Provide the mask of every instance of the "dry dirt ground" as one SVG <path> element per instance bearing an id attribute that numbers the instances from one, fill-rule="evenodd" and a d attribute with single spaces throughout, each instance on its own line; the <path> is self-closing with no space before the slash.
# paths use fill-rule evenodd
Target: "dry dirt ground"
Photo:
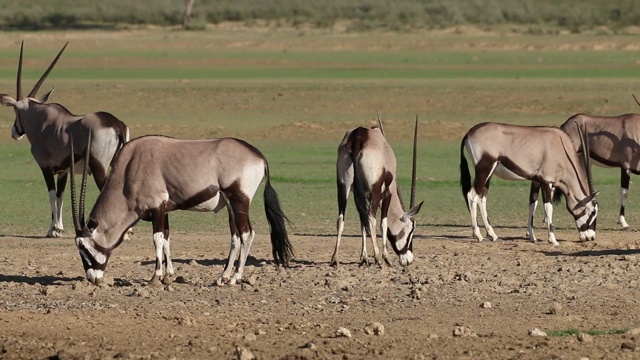
<path id="1" fill-rule="evenodd" d="M 640 259 L 636 232 L 601 231 L 596 242 L 581 243 L 574 230 L 558 230 L 559 248 L 546 243 L 532 244 L 523 238 L 524 229 L 499 228 L 500 242 L 472 242 L 469 228 L 420 226 L 414 247 L 416 259 L 410 267 L 359 267 L 360 239 L 353 234 L 345 239 L 341 248 L 341 265 L 336 269 L 327 265 L 334 247 L 334 237 L 291 235 L 297 257 L 288 270 L 277 270 L 270 260 L 270 246 L 266 234 L 258 230 L 242 285 L 212 286 L 220 272 L 228 251 L 227 235 L 173 233 L 172 248 L 178 278 L 172 286 L 145 287 L 145 280 L 151 277 L 153 266 L 151 237 L 141 225 L 132 239 L 115 250 L 107 268 L 107 285 L 97 287 L 84 280 L 79 257 L 70 238 L 52 239 L 4 236 L 0 242 L 0 359 L 95 359 L 99 358 L 166 359 L 208 358 L 213 359 L 536 359 L 630 359 L 640 357 L 640 304 L 638 298 Z M 527 333 L 535 328 L 545 331 L 565 329 L 627 331 L 616 335 L 548 337 L 533 337 Z"/>

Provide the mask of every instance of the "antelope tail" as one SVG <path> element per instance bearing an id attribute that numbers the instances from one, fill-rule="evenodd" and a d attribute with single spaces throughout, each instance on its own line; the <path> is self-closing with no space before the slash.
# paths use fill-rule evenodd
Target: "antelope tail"
<path id="1" fill-rule="evenodd" d="M 355 205 L 360 219 L 361 227 L 365 229 L 367 235 L 371 237 L 369 226 L 369 222 L 370 204 L 367 198 L 367 194 L 369 191 L 365 178 L 361 172 L 360 167 L 358 164 L 360 154 L 352 155 L 354 167 L 354 183 L 353 189 Z"/>
<path id="2" fill-rule="evenodd" d="M 460 184 L 463 196 L 463 197 L 469 211 L 469 205 L 467 195 L 470 190 L 472 186 L 471 175 L 469 170 L 467 161 L 464 154 L 464 150 L 466 138 L 466 135 L 461 142 L 460 158 Z"/>
<path id="3" fill-rule="evenodd" d="M 558 205 L 561 201 L 563 194 L 561 190 L 557 188 L 555 188 L 553 194 L 553 198 L 552 200 L 555 205 Z"/>
<path id="4" fill-rule="evenodd" d="M 285 220 L 289 221 L 281 208 L 277 193 L 270 183 L 270 178 L 268 166 L 265 162 L 266 182 L 264 193 L 264 204 L 266 217 L 270 227 L 270 234 L 272 246 L 272 252 L 276 265 L 288 266 L 288 262 L 295 256 L 292 245 L 289 240 L 285 224 Z"/>

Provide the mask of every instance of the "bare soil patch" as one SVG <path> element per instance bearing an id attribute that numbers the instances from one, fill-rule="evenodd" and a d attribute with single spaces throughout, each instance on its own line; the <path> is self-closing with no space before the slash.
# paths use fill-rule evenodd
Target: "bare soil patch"
<path id="1" fill-rule="evenodd" d="M 334 244 L 333 236 L 292 236 L 297 258 L 288 270 L 277 270 L 270 260 L 270 250 L 266 234 L 258 233 L 245 273 L 244 284 L 219 287 L 212 285 L 221 271 L 228 249 L 228 235 L 174 233 L 172 245 L 178 280 L 174 284 L 160 288 L 144 286 L 153 269 L 151 238 L 141 228 L 133 238 L 114 251 L 106 273 L 113 280 L 109 286 L 95 287 L 84 280 L 78 254 L 70 239 L 48 239 L 5 236 L 1 241 L 0 310 L 0 357 L 7 359 L 63 358 L 98 358 L 335 359 L 394 358 L 399 359 L 450 358 L 496 359 L 581 358 L 638 358 L 639 337 L 632 330 L 620 335 L 549 337 L 535 337 L 527 334 L 535 328 L 545 331 L 572 328 L 584 330 L 630 330 L 639 324 L 640 304 L 637 298 L 640 251 L 634 241 L 638 233 L 600 232 L 597 242 L 577 243 L 575 231 L 558 231 L 561 246 L 528 243 L 522 236 L 525 229 L 498 228 L 503 241 L 475 243 L 471 240 L 469 227 L 420 227 L 415 245 L 416 261 L 409 267 L 359 267 L 360 239 L 355 235 L 346 238 L 341 248 L 341 265 L 336 269 L 328 266 Z"/>

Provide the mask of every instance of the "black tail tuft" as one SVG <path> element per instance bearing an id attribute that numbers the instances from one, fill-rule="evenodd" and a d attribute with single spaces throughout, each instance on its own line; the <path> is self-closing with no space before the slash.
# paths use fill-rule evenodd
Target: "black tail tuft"
<path id="1" fill-rule="evenodd" d="M 267 169 L 267 180 L 264 192 L 264 204 L 266 217 L 270 227 L 270 231 L 272 247 L 272 252 L 276 265 L 288 266 L 289 261 L 295 257 L 292 245 L 289 240 L 284 220 L 289 221 L 281 208 L 277 193 L 270 183 L 269 173 Z"/>
<path id="2" fill-rule="evenodd" d="M 461 156 L 460 165 L 460 184 L 464 200 L 468 210 L 469 210 L 469 205 L 467 195 L 471 189 L 472 186 L 471 175 L 469 170 L 467 161 L 464 155 L 464 147 L 466 136 L 461 143 L 460 158 Z"/>
<path id="3" fill-rule="evenodd" d="M 563 195 L 562 191 L 559 190 L 561 189 L 555 188 L 553 191 L 553 193 L 552 200 L 555 205 L 558 205 L 561 201 Z"/>

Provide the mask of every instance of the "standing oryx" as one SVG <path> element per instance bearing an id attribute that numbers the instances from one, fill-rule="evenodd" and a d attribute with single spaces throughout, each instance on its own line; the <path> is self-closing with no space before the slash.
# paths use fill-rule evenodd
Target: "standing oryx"
<path id="1" fill-rule="evenodd" d="M 483 238 L 478 227 L 476 209 L 479 204 L 483 221 L 488 234 L 494 241 L 498 238 L 488 221 L 486 209 L 486 198 L 489 188 L 490 177 L 494 174 L 506 180 L 529 180 L 542 184 L 544 206 L 549 235 L 549 242 L 557 246 L 552 221 L 552 192 L 557 189 L 565 196 L 567 209 L 573 215 L 582 240 L 595 240 L 595 231 L 598 209 L 592 184 L 588 158 L 581 159 L 575 150 L 571 139 L 567 133 L 557 128 L 549 127 L 532 127 L 493 123 L 481 123 L 470 129 L 461 142 L 461 158 L 460 167 L 462 192 L 471 215 L 474 236 L 481 242 Z M 472 186 L 471 178 L 464 152 L 465 146 L 471 158 L 475 169 L 475 179 Z M 533 234 L 531 226 L 528 233 Z"/>
<path id="2" fill-rule="evenodd" d="M 374 251 L 375 262 L 381 265 L 376 238 L 376 214 L 379 207 L 381 208 L 381 225 L 383 244 L 382 255 L 386 263 L 390 264 L 387 248 L 387 239 L 391 244 L 393 249 L 399 257 L 400 264 L 405 267 L 413 261 L 412 240 L 417 223 L 412 217 L 418 213 L 423 202 L 413 208 L 413 200 L 415 196 L 415 165 L 417 130 L 417 117 L 416 120 L 416 131 L 414 135 L 413 166 L 411 192 L 411 209 L 405 212 L 398 192 L 396 174 L 396 159 L 392 149 L 385 139 L 380 127 L 365 128 L 359 127 L 346 133 L 338 148 L 337 173 L 338 205 L 339 211 L 337 223 L 337 241 L 331 261 L 332 266 L 338 266 L 338 251 L 344 226 L 344 216 L 349 193 L 352 188 L 360 220 L 362 232 L 362 241 L 361 264 L 367 264 L 366 238 L 368 233 L 371 237 Z"/>
<path id="3" fill-rule="evenodd" d="M 629 230 L 625 217 L 625 208 L 630 180 L 630 173 L 640 174 L 640 114 L 627 114 L 616 116 L 596 116 L 584 114 L 575 114 L 559 127 L 572 138 L 576 151 L 583 152 L 581 145 L 578 129 L 582 129 L 588 140 L 589 156 L 598 165 L 605 167 L 617 167 L 621 169 L 621 195 L 620 210 L 618 222 L 623 230 Z M 534 182 L 531 188 L 530 205 L 534 211 L 540 185 Z M 529 221 L 530 225 L 533 220 L 533 212 L 531 212 Z"/>
<path id="4" fill-rule="evenodd" d="M 59 104 L 46 102 L 53 89 L 40 98 L 35 98 L 38 90 L 66 48 L 66 43 L 56 57 L 28 95 L 23 97 L 21 86 L 23 48 L 21 44 L 17 76 L 17 100 L 6 94 L 0 94 L 0 102 L 5 106 L 13 106 L 16 116 L 12 131 L 12 137 L 17 140 L 26 135 L 31 145 L 31 152 L 42 172 L 48 189 L 52 215 L 51 225 L 47 233 L 47 237 L 58 237 L 62 235 L 63 228 L 62 217 L 63 194 L 65 189 L 70 162 L 69 142 L 73 139 L 78 150 L 87 147 L 89 132 L 93 132 L 93 142 L 92 156 L 89 160 L 89 168 L 99 188 L 103 187 L 112 158 L 129 138 L 129 131 L 126 125 L 111 114 L 104 112 L 91 113 L 83 116 L 71 114 L 65 107 Z M 54 175 L 58 175 L 57 190 Z"/>
<path id="5" fill-rule="evenodd" d="M 161 136 L 144 136 L 128 142 L 120 151 L 112 165 L 112 170 L 85 224 L 84 217 L 84 188 L 87 178 L 83 175 L 79 216 L 75 203 L 75 185 L 72 178 L 72 203 L 76 233 L 76 242 L 88 280 L 96 284 L 100 282 L 112 251 L 122 242 L 125 231 L 140 219 L 152 221 L 154 243 L 156 254 L 156 268 L 150 284 L 171 283 L 174 272 L 171 261 L 168 214 L 172 210 L 218 211 L 227 206 L 231 236 L 231 247 L 226 267 L 217 281 L 220 285 L 226 282 L 233 284 L 241 280 L 246 260 L 255 235 L 249 219 L 249 208 L 253 197 L 264 176 L 266 177 L 264 199 L 266 216 L 271 228 L 272 253 L 276 264 L 287 265 L 293 254 L 285 226 L 285 216 L 281 209 L 277 195 L 271 184 L 267 160 L 259 150 L 244 141 L 232 138 L 225 138 L 213 140 L 182 140 Z M 233 275 L 234 263 L 239 256 L 238 265 Z M 163 277 L 163 257 L 166 271 Z"/>

